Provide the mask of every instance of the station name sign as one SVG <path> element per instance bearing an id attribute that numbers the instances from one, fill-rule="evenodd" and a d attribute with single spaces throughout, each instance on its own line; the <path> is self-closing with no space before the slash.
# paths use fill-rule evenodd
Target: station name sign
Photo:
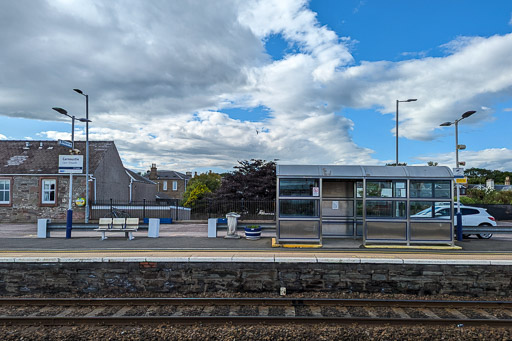
<path id="1" fill-rule="evenodd" d="M 59 174 L 66 173 L 64 174 L 75 173 L 83 173 L 83 155 L 59 155 Z"/>

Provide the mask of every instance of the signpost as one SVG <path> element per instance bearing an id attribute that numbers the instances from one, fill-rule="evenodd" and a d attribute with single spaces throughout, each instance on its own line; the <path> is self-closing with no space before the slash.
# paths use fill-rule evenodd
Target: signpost
<path id="1" fill-rule="evenodd" d="M 460 188 L 461 184 L 463 184 L 467 183 L 467 179 L 464 175 L 464 168 L 460 168 L 458 167 L 459 168 L 454 168 L 452 169 L 454 176 L 455 181 L 457 190 L 457 212 L 456 216 L 457 234 L 457 238 L 458 242 L 463 240 L 462 227 L 462 216 L 460 208 Z"/>
<path id="2" fill-rule="evenodd" d="M 83 155 L 59 155 L 59 174 L 68 174 L 68 172 L 70 176 L 69 193 L 69 202 L 67 214 L 66 237 L 67 239 L 71 238 L 72 222 L 72 213 L 73 215 L 72 206 L 72 198 L 73 176 L 74 173 L 83 173 Z M 73 144 L 72 146 L 69 148 L 73 148 Z"/>

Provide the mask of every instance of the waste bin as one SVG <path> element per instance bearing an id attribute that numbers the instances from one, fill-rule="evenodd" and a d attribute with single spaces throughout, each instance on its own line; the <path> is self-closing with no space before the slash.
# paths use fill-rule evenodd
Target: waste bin
<path id="1" fill-rule="evenodd" d="M 231 212 L 227 214 L 226 215 L 228 227 L 227 234 L 225 238 L 240 238 L 236 231 L 237 227 L 237 219 L 241 216 L 235 212 Z"/>

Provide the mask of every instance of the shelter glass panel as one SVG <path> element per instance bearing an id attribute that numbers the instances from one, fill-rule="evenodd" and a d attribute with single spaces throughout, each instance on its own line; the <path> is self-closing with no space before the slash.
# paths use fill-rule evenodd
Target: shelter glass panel
<path id="1" fill-rule="evenodd" d="M 369 197 L 375 197 L 380 198 L 389 197 L 393 197 L 392 185 L 392 181 L 367 181 L 366 186 L 366 196 Z"/>
<path id="2" fill-rule="evenodd" d="M 329 179 L 324 179 L 322 183 L 322 196 L 325 198 L 354 198 L 354 182 L 352 181 L 335 180 Z"/>
<path id="3" fill-rule="evenodd" d="M 410 198 L 445 198 L 449 199 L 451 196 L 451 181 L 426 181 L 412 180 L 410 183 Z"/>
<path id="4" fill-rule="evenodd" d="M 320 225 L 319 221 L 282 221 L 282 219 L 279 223 L 279 238 L 284 239 L 316 239 L 320 237 Z"/>
<path id="5" fill-rule="evenodd" d="M 280 217 L 319 217 L 319 200 L 309 199 L 311 200 L 303 199 L 305 200 L 289 199 L 279 199 L 279 209 Z"/>
<path id="6" fill-rule="evenodd" d="M 451 205 L 445 202 L 423 201 L 410 201 L 410 210 L 411 218 L 425 219 L 451 219 Z"/>
<path id="7" fill-rule="evenodd" d="M 319 196 L 317 191 L 319 187 L 319 179 L 307 179 L 280 179 L 279 186 L 279 195 L 281 196 L 304 197 Z"/>
<path id="8" fill-rule="evenodd" d="M 452 231 L 452 224 L 449 222 L 412 222 L 410 226 L 411 236 L 411 240 L 418 241 L 451 241 Z"/>
<path id="9" fill-rule="evenodd" d="M 324 200 L 321 204 L 322 212 L 322 216 L 337 217 L 354 217 L 354 200 Z"/>
<path id="10" fill-rule="evenodd" d="M 381 200 L 366 200 L 366 214 L 367 218 L 406 218 L 406 201 Z"/>
<path id="11" fill-rule="evenodd" d="M 354 232 L 354 221 L 340 222 L 336 222 L 322 221 L 322 236 L 353 236 Z"/>
<path id="12" fill-rule="evenodd" d="M 393 222 L 371 221 L 366 222 L 367 227 L 366 236 L 367 239 L 382 240 L 406 240 L 407 233 L 406 228 L 406 222 Z"/>

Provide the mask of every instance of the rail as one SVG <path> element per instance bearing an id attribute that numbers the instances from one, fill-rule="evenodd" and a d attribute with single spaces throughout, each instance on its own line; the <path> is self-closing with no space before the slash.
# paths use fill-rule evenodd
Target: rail
<path id="1" fill-rule="evenodd" d="M 106 325 L 156 324 L 167 323 L 190 324 L 194 323 L 215 324 L 221 323 L 240 324 L 265 323 L 277 324 L 282 323 L 316 323 L 394 325 L 453 325 L 497 327 L 509 327 L 512 323 L 512 301 L 401 300 L 371 299 L 319 299 L 297 298 L 56 298 L 21 298 L 17 297 L 0 299 L 0 324 L 45 325 L 97 324 Z"/>

